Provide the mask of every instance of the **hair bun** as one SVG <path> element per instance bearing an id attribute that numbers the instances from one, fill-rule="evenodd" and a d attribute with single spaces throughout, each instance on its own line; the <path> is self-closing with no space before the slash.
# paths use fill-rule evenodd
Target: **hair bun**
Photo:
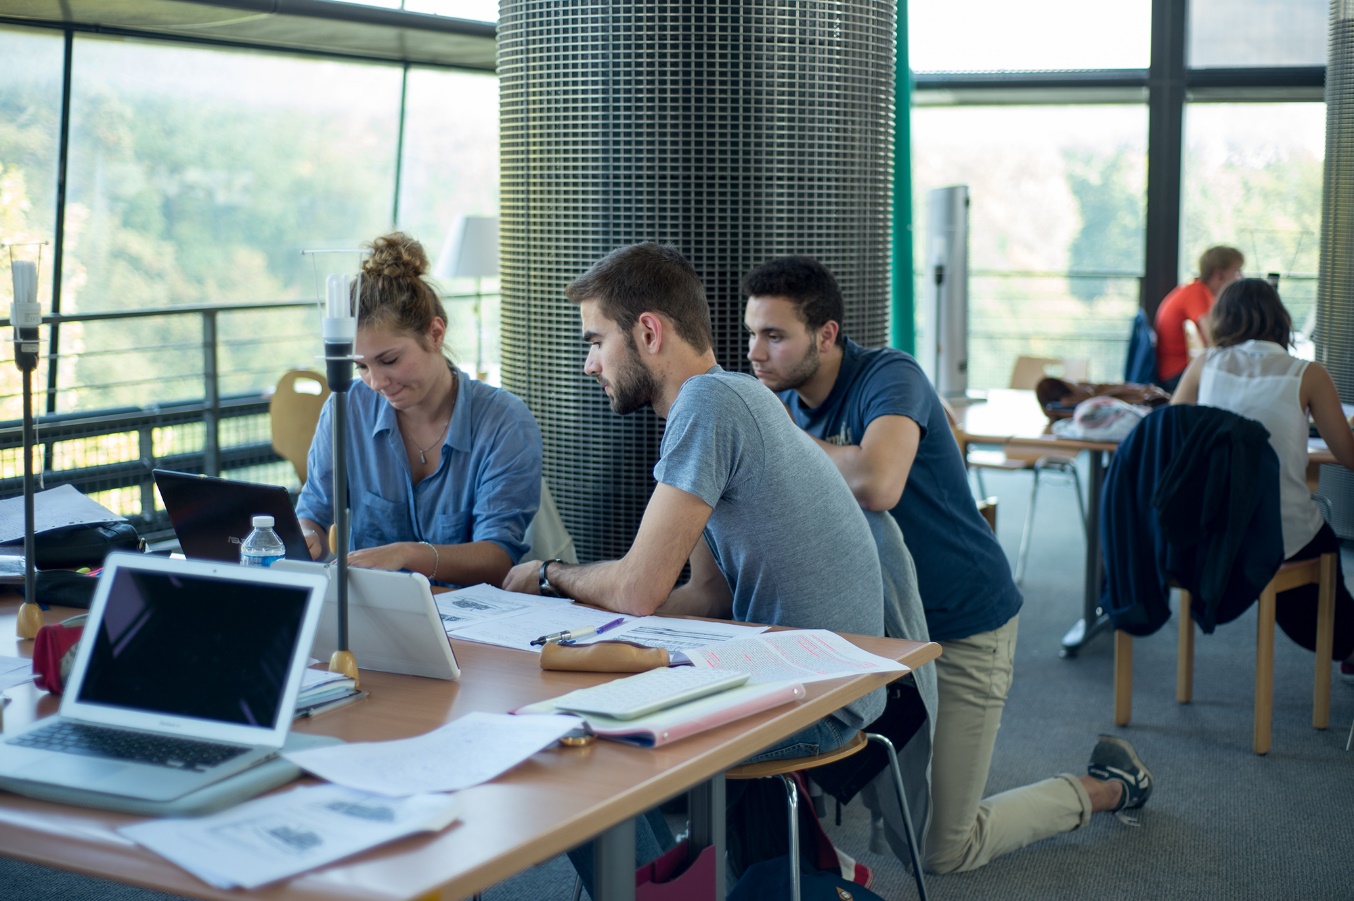
<path id="1" fill-rule="evenodd" d="M 364 259 L 362 267 L 363 276 L 381 278 L 414 279 L 421 277 L 429 268 L 429 262 L 422 244 L 403 232 L 393 232 L 377 238 L 371 242 L 372 254 Z"/>

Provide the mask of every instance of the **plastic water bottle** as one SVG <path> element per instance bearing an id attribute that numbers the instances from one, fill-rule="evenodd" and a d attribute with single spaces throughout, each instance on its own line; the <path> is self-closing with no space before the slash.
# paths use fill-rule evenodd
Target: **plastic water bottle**
<path id="1" fill-rule="evenodd" d="M 285 557 L 286 547 L 274 530 L 274 518 L 269 515 L 255 515 L 252 519 L 253 528 L 241 545 L 240 562 L 244 565 L 268 567 Z"/>

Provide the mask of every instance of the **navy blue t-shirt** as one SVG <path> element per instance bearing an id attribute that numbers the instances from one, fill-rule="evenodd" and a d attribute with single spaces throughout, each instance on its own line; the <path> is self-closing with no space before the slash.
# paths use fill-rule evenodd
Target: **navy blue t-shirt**
<path id="1" fill-rule="evenodd" d="M 893 349 L 866 349 L 846 338 L 838 377 L 826 401 L 816 409 L 803 408 L 795 391 L 780 392 L 796 423 L 810 434 L 834 445 L 858 445 L 868 425 L 880 415 L 902 415 L 917 423 L 922 434 L 900 503 L 890 511 L 898 522 L 915 562 L 919 587 L 931 640 L 944 641 L 964 638 L 1000 627 L 1019 611 L 1023 600 L 1012 578 L 1008 560 L 973 500 L 962 458 L 937 394 L 912 355 Z"/>

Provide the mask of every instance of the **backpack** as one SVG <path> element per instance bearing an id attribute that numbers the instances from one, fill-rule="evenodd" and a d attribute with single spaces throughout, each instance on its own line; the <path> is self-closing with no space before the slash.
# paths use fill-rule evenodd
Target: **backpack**
<path id="1" fill-rule="evenodd" d="M 754 864 L 745 871 L 728 895 L 728 901 L 783 901 L 791 896 L 788 856 L 781 856 Z M 802 901 L 884 901 L 880 896 L 858 884 L 847 880 L 835 871 L 806 869 L 801 866 L 800 880 Z"/>

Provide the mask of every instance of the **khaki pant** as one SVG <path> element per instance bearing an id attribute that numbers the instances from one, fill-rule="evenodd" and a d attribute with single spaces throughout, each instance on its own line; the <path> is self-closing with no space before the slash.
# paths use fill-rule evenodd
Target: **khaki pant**
<path id="1" fill-rule="evenodd" d="M 997 857 L 1044 838 L 1072 830 L 1090 821 L 1092 805 L 1079 778 L 1066 774 L 983 799 L 996 736 L 1012 677 L 1018 617 L 1013 618 L 995 630 L 958 640 L 942 642 L 943 654 L 936 662 L 939 700 L 934 743 L 932 783 L 932 817 L 926 840 L 925 866 L 931 872 L 946 873 L 977 869 Z"/>

